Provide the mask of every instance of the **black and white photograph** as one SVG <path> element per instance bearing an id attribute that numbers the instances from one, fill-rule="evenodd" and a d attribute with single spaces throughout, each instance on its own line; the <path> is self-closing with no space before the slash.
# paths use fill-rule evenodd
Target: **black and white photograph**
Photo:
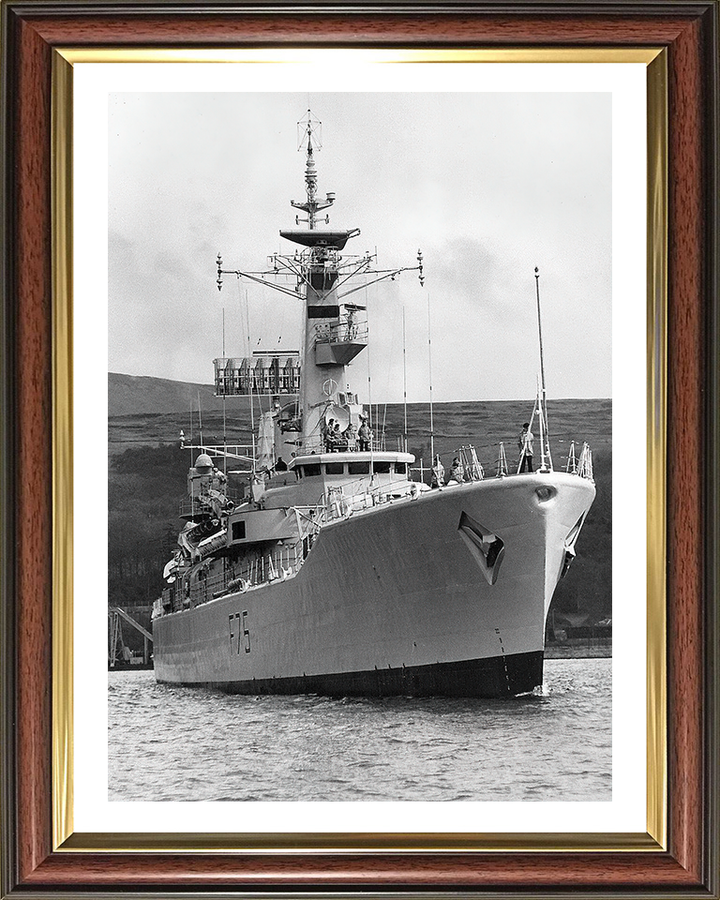
<path id="1" fill-rule="evenodd" d="M 108 548 L 108 800 L 115 801 L 611 801 L 613 796 L 612 723 L 612 95 L 608 92 L 271 92 L 128 92 L 109 95 Z"/>

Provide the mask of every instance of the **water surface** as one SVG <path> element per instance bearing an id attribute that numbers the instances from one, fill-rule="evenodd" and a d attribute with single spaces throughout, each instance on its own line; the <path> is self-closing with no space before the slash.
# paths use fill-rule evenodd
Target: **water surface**
<path id="1" fill-rule="evenodd" d="M 611 659 L 559 659 L 546 661 L 543 694 L 506 701 L 399 698 L 374 699 L 227 695 L 210 690 L 156 684 L 153 672 L 109 672 L 109 799 L 116 800 L 439 801 L 551 801 L 611 800 Z"/>

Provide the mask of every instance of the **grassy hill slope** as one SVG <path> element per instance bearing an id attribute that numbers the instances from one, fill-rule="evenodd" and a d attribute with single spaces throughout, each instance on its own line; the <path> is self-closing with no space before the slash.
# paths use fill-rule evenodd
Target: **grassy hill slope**
<path id="1" fill-rule="evenodd" d="M 151 377 L 109 373 L 108 380 L 109 417 L 152 413 L 188 413 L 192 409 L 198 409 L 198 393 L 200 396 L 201 409 L 210 411 L 222 409 L 222 401 L 214 396 L 212 385 L 189 383 Z"/>

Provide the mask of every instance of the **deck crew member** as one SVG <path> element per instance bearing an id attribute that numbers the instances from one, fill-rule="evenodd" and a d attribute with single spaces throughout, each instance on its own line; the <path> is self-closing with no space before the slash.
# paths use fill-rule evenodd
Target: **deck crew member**
<path id="1" fill-rule="evenodd" d="M 518 438 L 518 447 L 520 451 L 519 473 L 523 472 L 527 467 L 527 471 L 533 473 L 533 443 L 534 437 L 530 429 L 529 423 L 524 423 L 520 434 Z"/>
<path id="2" fill-rule="evenodd" d="M 431 481 L 431 489 L 439 488 L 443 483 L 445 472 L 444 467 L 438 454 L 435 458 L 435 463 L 432 468 Z"/>
<path id="3" fill-rule="evenodd" d="M 370 449 L 370 445 L 372 438 L 372 432 L 368 424 L 365 416 L 361 415 L 360 420 L 361 423 L 358 432 L 358 446 L 360 451 L 367 451 Z"/>
<path id="4" fill-rule="evenodd" d="M 455 457 L 453 460 L 452 466 L 448 478 L 448 484 L 452 481 L 462 484 L 465 479 L 465 473 L 464 468 L 459 458 Z"/>
<path id="5" fill-rule="evenodd" d="M 324 421 L 321 427 L 323 431 L 322 435 L 326 452 L 331 452 L 334 448 L 334 428 L 335 420 L 331 418 L 325 423 Z"/>
<path id="6" fill-rule="evenodd" d="M 336 452 L 347 450 L 347 441 L 340 429 L 340 424 L 336 422 L 334 428 L 332 438 L 333 436 L 333 450 Z"/>

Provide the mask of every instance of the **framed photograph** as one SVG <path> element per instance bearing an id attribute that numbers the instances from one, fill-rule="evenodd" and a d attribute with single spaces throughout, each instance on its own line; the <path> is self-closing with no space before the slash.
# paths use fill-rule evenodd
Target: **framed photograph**
<path id="1" fill-rule="evenodd" d="M 205 7 L 8 2 L 3 8 L 4 225 L 3 440 L 3 893 L 274 894 L 605 892 L 719 896 L 717 821 L 717 246 L 717 3 L 524 5 L 431 9 L 420 6 Z"/>

